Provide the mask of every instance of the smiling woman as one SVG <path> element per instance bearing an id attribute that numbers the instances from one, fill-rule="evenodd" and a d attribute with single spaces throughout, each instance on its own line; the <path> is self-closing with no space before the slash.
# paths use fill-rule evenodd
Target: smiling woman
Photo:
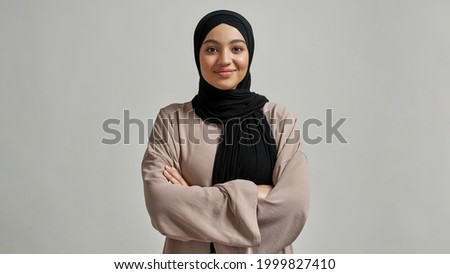
<path id="1" fill-rule="evenodd" d="M 200 65 L 201 73 L 207 82 L 219 89 L 226 90 L 235 89 L 239 83 L 243 80 L 248 70 L 249 58 L 247 46 L 242 34 L 235 28 L 226 24 L 220 24 L 209 32 L 202 45 L 200 51 Z"/>
<path id="2" fill-rule="evenodd" d="M 254 49 L 254 40 L 251 26 L 245 18 L 235 12 L 220 10 L 206 15 L 197 25 L 194 35 L 194 49 L 195 59 L 200 78 L 198 94 L 189 102 L 169 105 L 161 109 L 154 125 L 142 163 L 142 172 L 146 204 L 153 226 L 166 237 L 163 253 L 293 253 L 292 244 L 303 228 L 306 221 L 309 203 L 307 160 L 300 143 L 300 139 L 295 137 L 298 131 L 297 119 L 282 105 L 272 103 L 264 96 L 250 91 L 251 80 L 250 70 Z M 192 136 L 210 136 L 212 123 L 216 125 L 217 139 L 204 138 L 191 143 Z"/>

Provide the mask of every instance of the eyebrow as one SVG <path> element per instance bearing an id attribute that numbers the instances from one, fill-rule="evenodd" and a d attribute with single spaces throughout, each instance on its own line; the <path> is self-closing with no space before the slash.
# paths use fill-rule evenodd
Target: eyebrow
<path id="1" fill-rule="evenodd" d="M 233 39 L 229 44 L 239 43 L 243 43 L 246 44 L 245 40 L 239 39 Z M 213 39 L 208 39 L 203 42 L 203 44 L 209 43 L 220 44 L 217 40 Z"/>

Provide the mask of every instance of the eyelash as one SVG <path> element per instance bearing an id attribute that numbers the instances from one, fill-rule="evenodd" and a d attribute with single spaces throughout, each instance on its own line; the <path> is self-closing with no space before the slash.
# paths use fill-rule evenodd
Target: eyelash
<path id="1" fill-rule="evenodd" d="M 235 47 L 231 50 L 236 53 L 239 53 L 245 50 L 241 47 Z M 213 53 L 219 51 L 215 48 L 211 47 L 210 48 L 206 48 L 206 52 L 209 53 Z"/>

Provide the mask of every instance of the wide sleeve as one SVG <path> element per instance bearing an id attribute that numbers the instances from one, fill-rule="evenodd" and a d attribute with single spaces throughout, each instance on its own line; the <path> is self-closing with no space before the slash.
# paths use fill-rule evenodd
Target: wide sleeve
<path id="1" fill-rule="evenodd" d="M 265 198 L 258 201 L 257 212 L 258 225 L 261 233 L 261 244 L 252 251 L 255 253 L 277 253 L 294 242 L 304 227 L 307 218 L 309 206 L 309 194 L 308 161 L 301 145 L 300 131 L 297 120 L 293 113 L 287 110 L 283 106 L 278 108 L 275 121 L 272 121 L 274 127 L 273 132 L 278 145 L 278 155 L 273 174 L 274 188 Z"/>
<path id="2" fill-rule="evenodd" d="M 164 165 L 175 166 L 179 171 L 179 156 L 180 150 L 177 131 L 177 119 L 162 108 L 159 113 L 153 127 L 141 167 L 144 186 L 144 192 L 146 205 L 153 226 L 162 234 L 170 238 L 182 241 L 189 241 L 214 242 L 229 246 L 246 247 L 258 245 L 261 239 L 256 218 L 257 196 L 257 188 L 251 181 L 243 180 L 236 180 L 210 187 L 172 185 L 163 175 Z"/>

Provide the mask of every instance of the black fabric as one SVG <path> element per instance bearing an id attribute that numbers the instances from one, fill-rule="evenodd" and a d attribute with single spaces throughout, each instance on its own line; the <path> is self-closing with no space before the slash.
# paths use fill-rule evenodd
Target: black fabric
<path id="1" fill-rule="evenodd" d="M 236 179 L 247 179 L 258 185 L 262 184 L 273 185 L 272 174 L 276 159 L 276 144 L 264 114 L 261 108 L 269 101 L 266 97 L 250 91 L 251 80 L 250 67 L 254 51 L 254 41 L 252 29 L 248 21 L 240 15 L 232 11 L 220 10 L 206 15 L 197 25 L 194 35 L 194 45 L 195 59 L 200 77 L 198 94 L 193 98 L 192 103 L 195 113 L 207 123 L 219 124 L 223 127 L 222 134 L 222 139 L 218 146 L 215 158 L 212 177 L 212 183 L 217 184 Z M 206 36 L 213 28 L 222 23 L 235 27 L 244 37 L 249 53 L 249 64 L 247 72 L 243 80 L 238 84 L 236 89 L 230 90 L 220 90 L 211 85 L 202 77 L 199 58 L 201 46 Z M 215 253 L 214 246 L 211 242 L 211 253 Z"/>
<path id="2" fill-rule="evenodd" d="M 215 157 L 212 180 L 213 184 L 223 183 L 230 180 L 237 179 L 246 179 L 252 181 L 256 184 L 265 184 L 272 185 L 272 172 L 276 159 L 276 146 L 268 123 L 262 110 L 263 105 L 268 101 L 265 97 L 244 89 L 224 91 L 209 91 L 201 89 L 192 101 L 195 113 L 207 123 L 220 124 L 223 128 L 221 137 L 222 141 L 219 143 Z"/>

